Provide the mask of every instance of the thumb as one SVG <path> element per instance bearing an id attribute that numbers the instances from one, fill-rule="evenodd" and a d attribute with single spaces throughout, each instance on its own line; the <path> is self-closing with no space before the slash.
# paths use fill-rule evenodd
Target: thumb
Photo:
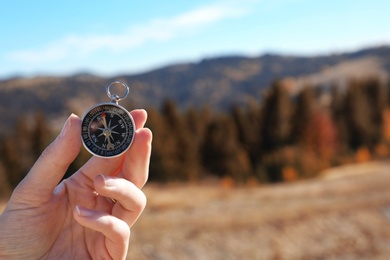
<path id="1" fill-rule="evenodd" d="M 27 175 L 15 190 L 14 195 L 26 202 L 41 204 L 50 200 L 54 189 L 64 175 L 67 169 L 77 156 L 80 150 L 81 144 L 80 131 L 81 133 L 81 120 L 76 115 L 71 114 L 64 125 L 62 130 L 58 137 L 45 149 L 35 164 Z"/>

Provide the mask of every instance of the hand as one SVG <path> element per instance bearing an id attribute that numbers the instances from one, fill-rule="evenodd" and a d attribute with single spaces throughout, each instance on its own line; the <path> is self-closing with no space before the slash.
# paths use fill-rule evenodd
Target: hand
<path id="1" fill-rule="evenodd" d="M 137 129 L 132 147 L 122 156 L 108 159 L 93 157 L 72 176 L 58 184 L 70 164 L 76 157 L 80 151 L 81 143 L 80 133 L 81 129 L 81 121 L 75 114 L 69 117 L 57 139 L 47 147 L 28 174 L 15 190 L 9 202 L 0 218 L 0 259 L 39 259 L 43 258 L 62 259 L 124 259 L 127 253 L 130 234 L 130 229 L 146 206 L 146 198 L 141 189 L 147 180 L 152 136 L 149 129 L 143 128 L 148 114 L 143 110 L 135 110 L 131 112 L 134 119 Z M 117 202 L 113 202 L 110 198 L 114 198 Z"/>

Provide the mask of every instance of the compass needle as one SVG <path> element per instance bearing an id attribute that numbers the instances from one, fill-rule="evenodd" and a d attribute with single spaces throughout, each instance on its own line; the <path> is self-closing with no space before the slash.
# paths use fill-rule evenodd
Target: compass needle
<path id="1" fill-rule="evenodd" d="M 113 137 L 111 135 L 109 136 L 107 136 L 107 150 L 114 149 L 114 146 L 111 142 L 110 137 Z"/>
<path id="2" fill-rule="evenodd" d="M 105 119 L 106 115 L 105 112 L 102 112 L 101 115 L 102 119 L 102 123 L 103 123 L 105 129 L 107 129 L 106 117 Z"/>
<path id="3" fill-rule="evenodd" d="M 110 136 L 113 142 L 115 142 L 115 140 L 111 134 Z"/>

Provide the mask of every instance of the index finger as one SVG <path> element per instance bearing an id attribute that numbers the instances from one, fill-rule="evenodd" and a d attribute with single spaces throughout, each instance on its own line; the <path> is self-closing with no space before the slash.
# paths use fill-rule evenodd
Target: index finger
<path id="1" fill-rule="evenodd" d="M 148 178 L 149 171 L 149 167 L 152 145 L 152 132 L 147 128 L 137 130 L 137 138 L 134 142 L 133 145 L 126 154 L 126 157 L 123 163 L 123 167 L 118 176 L 126 179 L 130 181 L 134 184 L 139 188 L 142 188 L 146 182 Z"/>

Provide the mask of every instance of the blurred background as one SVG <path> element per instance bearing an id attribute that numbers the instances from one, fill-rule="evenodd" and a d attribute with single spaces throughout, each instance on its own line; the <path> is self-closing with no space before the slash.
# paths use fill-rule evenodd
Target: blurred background
<path id="1" fill-rule="evenodd" d="M 4 205 L 15 187 L 26 174 L 45 147 L 56 137 L 69 114 L 74 113 L 81 117 L 88 108 L 98 103 L 109 101 L 104 86 L 118 78 L 131 86 L 129 97 L 120 103 L 128 109 L 145 108 L 149 115 L 147 126 L 154 134 L 149 183 L 144 189 L 149 203 L 145 212 L 133 229 L 129 258 L 136 259 L 367 259 L 388 259 L 390 255 L 390 85 L 390 34 L 389 1 L 349 1 L 268 0 L 186 1 L 147 1 L 135 3 L 128 1 L 71 1 L 65 3 L 16 1 L 3 4 L 0 19 L 0 152 L 0 199 Z M 91 157 L 83 150 L 67 172 L 67 178 Z"/>

